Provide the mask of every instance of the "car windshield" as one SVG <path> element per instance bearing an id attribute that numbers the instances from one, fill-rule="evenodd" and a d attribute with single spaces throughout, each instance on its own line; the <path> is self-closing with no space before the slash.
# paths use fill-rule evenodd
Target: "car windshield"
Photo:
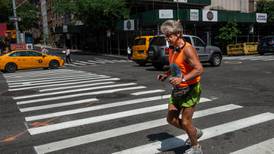
<path id="1" fill-rule="evenodd" d="M 150 43 L 151 45 L 164 46 L 166 45 L 166 41 L 164 37 L 154 37 L 151 41 Z"/>
<path id="2" fill-rule="evenodd" d="M 145 40 L 147 39 L 143 38 L 139 38 L 141 39 L 135 39 L 134 41 L 134 45 L 145 45 Z"/>

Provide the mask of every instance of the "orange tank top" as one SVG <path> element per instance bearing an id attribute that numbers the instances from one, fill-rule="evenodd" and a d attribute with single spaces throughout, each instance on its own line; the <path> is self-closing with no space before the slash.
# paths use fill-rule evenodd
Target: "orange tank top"
<path id="1" fill-rule="evenodd" d="M 190 45 L 192 48 L 192 45 L 187 42 L 185 42 L 186 44 L 179 50 L 181 51 L 176 52 L 172 50 L 169 50 L 169 59 L 171 74 L 173 76 L 177 76 L 176 73 L 174 74 L 174 70 L 176 72 L 176 68 L 178 73 L 179 70 L 181 74 L 182 72 L 182 75 L 185 75 L 192 71 L 194 68 L 185 61 L 184 55 L 184 51 L 185 47 L 189 47 Z M 199 82 L 201 78 L 201 76 L 196 76 L 196 77 L 192 79 L 185 82 L 182 82 L 178 85 L 181 87 L 185 87 Z"/>

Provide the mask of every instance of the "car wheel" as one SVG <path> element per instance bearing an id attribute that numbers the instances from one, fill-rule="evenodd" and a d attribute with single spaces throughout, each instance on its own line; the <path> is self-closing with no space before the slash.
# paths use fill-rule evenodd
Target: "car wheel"
<path id="1" fill-rule="evenodd" d="M 213 54 L 210 61 L 211 65 L 215 66 L 219 66 L 221 64 L 222 58 L 220 54 Z"/>
<path id="2" fill-rule="evenodd" d="M 17 69 L 17 68 L 16 64 L 12 63 L 7 63 L 9 64 L 6 64 L 5 68 L 5 72 L 10 73 L 14 73 Z"/>
<path id="3" fill-rule="evenodd" d="M 57 69 L 59 66 L 59 62 L 55 60 L 51 60 L 53 61 L 50 61 L 49 66 L 50 69 Z"/>

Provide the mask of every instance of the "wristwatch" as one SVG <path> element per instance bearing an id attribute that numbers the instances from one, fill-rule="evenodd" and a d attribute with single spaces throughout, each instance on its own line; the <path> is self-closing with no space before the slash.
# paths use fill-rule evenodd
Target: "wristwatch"
<path id="1" fill-rule="evenodd" d="M 185 78 L 184 78 L 180 81 L 185 82 L 186 82 Z"/>

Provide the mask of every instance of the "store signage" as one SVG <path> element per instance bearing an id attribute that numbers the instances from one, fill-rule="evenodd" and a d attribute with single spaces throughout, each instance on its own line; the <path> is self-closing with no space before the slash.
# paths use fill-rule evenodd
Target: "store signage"
<path id="1" fill-rule="evenodd" d="M 209 10 L 203 10 L 203 21 L 216 22 L 218 21 L 218 12 L 217 11 Z"/>
<path id="2" fill-rule="evenodd" d="M 128 31 L 135 30 L 134 24 L 134 20 L 130 19 L 129 20 L 125 20 L 124 23 L 124 31 Z"/>
<path id="3" fill-rule="evenodd" d="M 190 21 L 199 21 L 199 10 L 197 9 L 190 9 Z"/>
<path id="4" fill-rule="evenodd" d="M 166 10 L 159 10 L 159 19 L 172 19 L 173 17 L 173 10 L 168 10 L 170 9 Z"/>
<path id="5" fill-rule="evenodd" d="M 267 13 L 256 13 L 256 21 L 259 23 L 267 23 Z"/>

